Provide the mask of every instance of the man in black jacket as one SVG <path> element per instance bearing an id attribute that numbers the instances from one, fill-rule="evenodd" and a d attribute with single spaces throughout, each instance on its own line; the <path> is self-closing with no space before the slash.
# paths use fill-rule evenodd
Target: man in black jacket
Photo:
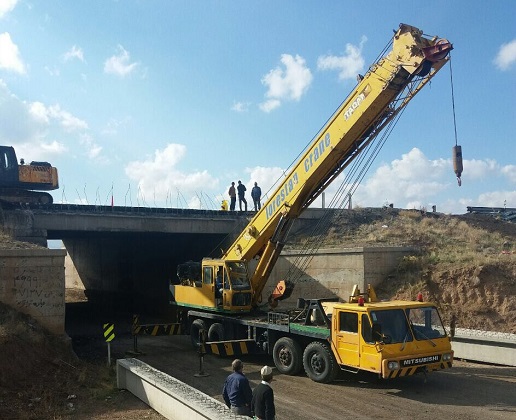
<path id="1" fill-rule="evenodd" d="M 251 413 L 259 420 L 275 420 L 275 415 L 274 394 L 270 384 L 273 377 L 272 368 L 268 366 L 264 366 L 261 370 L 262 382 L 254 389 L 251 402 Z"/>
<path id="2" fill-rule="evenodd" d="M 243 202 L 245 206 L 245 210 L 247 213 L 247 202 L 245 198 L 245 191 L 247 190 L 244 184 L 243 185 L 239 179 L 237 188 L 239 203 L 239 208 L 241 212 L 242 210 L 242 204 Z"/>

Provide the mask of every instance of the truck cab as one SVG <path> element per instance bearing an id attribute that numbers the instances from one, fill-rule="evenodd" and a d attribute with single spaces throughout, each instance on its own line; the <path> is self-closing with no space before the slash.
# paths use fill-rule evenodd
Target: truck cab
<path id="1" fill-rule="evenodd" d="M 428 302 L 389 301 L 391 302 L 362 302 L 334 305 L 332 316 L 332 329 L 331 333 L 335 356 L 338 364 L 346 370 L 364 370 L 376 373 L 383 378 L 392 378 L 451 367 L 453 356 L 450 340 L 441 321 L 437 308 Z"/>

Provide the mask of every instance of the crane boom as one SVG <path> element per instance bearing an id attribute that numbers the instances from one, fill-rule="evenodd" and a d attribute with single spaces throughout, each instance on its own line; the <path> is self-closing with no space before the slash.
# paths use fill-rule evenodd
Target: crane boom
<path id="1" fill-rule="evenodd" d="M 280 254 L 292 223 L 364 149 L 377 135 L 433 77 L 449 59 L 448 54 L 453 47 L 447 40 L 425 37 L 420 29 L 402 23 L 394 36 L 391 50 L 372 65 L 347 98 L 319 132 L 273 193 L 219 260 L 203 259 L 201 286 L 197 287 L 188 276 L 180 276 L 183 286 L 175 286 L 172 290 L 177 304 L 198 307 L 210 307 L 209 290 L 206 286 L 205 269 L 211 266 L 214 273 L 220 269 L 224 272 L 221 311 L 237 312 L 249 310 L 260 302 L 262 293 L 273 267 Z M 244 275 L 246 263 L 254 258 L 259 258 L 256 269 L 250 277 Z M 217 310 L 217 305 L 214 299 L 211 307 Z M 233 283 L 240 285 L 234 288 Z"/>

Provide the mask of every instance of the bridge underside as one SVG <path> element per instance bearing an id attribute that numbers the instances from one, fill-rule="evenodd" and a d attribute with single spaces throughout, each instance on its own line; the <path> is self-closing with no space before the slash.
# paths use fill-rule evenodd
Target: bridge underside
<path id="1" fill-rule="evenodd" d="M 66 235 L 60 234 L 69 256 L 66 272 L 67 287 L 83 288 L 89 301 L 113 308 L 122 308 L 137 312 L 164 314 L 170 309 L 169 301 L 170 297 L 169 288 L 170 282 L 177 280 L 176 271 L 177 265 L 188 260 L 200 260 L 206 256 L 221 256 L 220 247 L 225 235 L 211 234 L 107 233 L 83 233 Z"/>

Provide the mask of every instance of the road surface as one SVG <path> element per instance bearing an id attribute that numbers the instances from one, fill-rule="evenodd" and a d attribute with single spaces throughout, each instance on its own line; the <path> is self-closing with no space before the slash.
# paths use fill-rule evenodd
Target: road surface
<path id="1" fill-rule="evenodd" d="M 380 381 L 372 374 L 343 374 L 339 380 L 331 384 L 314 383 L 303 374 L 296 376 L 281 375 L 276 373 L 272 384 L 275 394 L 277 420 L 332 419 L 352 418 L 357 419 L 451 419 L 516 419 L 516 368 L 510 367 L 493 366 L 456 361 L 453 369 L 431 373 L 427 378 L 419 376 Z M 137 349 L 145 354 L 136 357 L 162 371 L 198 389 L 216 399 L 222 401 L 221 391 L 225 377 L 229 374 L 232 359 L 209 355 L 203 357 L 202 371 L 210 376 L 203 377 L 193 376 L 201 371 L 200 357 L 191 347 L 189 336 L 172 336 L 160 337 L 138 336 Z M 265 364 L 273 366 L 272 359 L 265 356 L 247 356 L 242 358 L 245 372 L 253 388 L 260 382 L 259 370 Z M 131 349 L 131 342 L 127 341 L 125 345 Z"/>

